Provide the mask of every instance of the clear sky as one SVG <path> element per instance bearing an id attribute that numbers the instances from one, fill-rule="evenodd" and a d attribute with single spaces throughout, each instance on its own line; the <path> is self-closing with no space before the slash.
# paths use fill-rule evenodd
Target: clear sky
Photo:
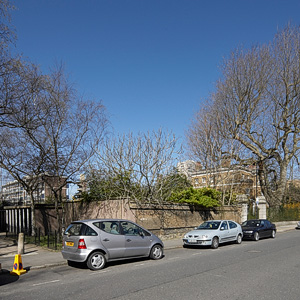
<path id="1" fill-rule="evenodd" d="M 18 37 L 17 50 L 46 71 L 57 62 L 63 62 L 68 73 L 80 92 L 87 97 L 102 99 L 116 132 L 141 131 L 156 130 L 161 127 L 170 131 L 183 138 L 193 116 L 200 107 L 202 102 L 214 89 L 214 84 L 220 76 L 218 66 L 222 63 L 222 59 L 238 46 L 250 47 L 255 44 L 271 41 L 278 30 L 286 26 L 289 22 L 293 25 L 300 25 L 300 0 L 290 0 L 131 0 L 14 0 L 18 10 L 14 12 L 12 22 L 16 29 Z"/>

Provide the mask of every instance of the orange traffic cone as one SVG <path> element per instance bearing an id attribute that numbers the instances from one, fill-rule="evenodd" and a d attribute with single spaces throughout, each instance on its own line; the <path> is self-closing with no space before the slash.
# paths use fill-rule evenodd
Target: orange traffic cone
<path id="1" fill-rule="evenodd" d="M 22 259 L 20 254 L 16 254 L 18 255 L 15 255 L 14 266 L 13 264 L 13 269 L 10 273 L 10 274 L 15 275 L 20 275 L 26 273 L 26 270 L 23 269 Z"/>

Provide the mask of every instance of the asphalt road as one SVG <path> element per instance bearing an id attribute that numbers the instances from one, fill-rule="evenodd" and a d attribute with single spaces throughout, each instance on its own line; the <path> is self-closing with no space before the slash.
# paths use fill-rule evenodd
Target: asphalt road
<path id="1" fill-rule="evenodd" d="M 103 300 L 110 299 L 141 299 L 146 300 L 151 299 L 223 299 L 247 299 L 298 300 L 300 293 L 299 275 L 300 267 L 300 231 L 295 230 L 284 233 L 278 233 L 275 239 L 265 239 L 257 242 L 245 241 L 240 245 L 233 244 L 223 245 L 215 250 L 208 248 L 180 248 L 166 251 L 163 260 L 153 261 L 148 259 L 125 261 L 110 264 L 103 270 L 95 272 L 83 267 L 76 267 L 64 266 L 30 271 L 19 277 L 0 275 L 0 299 L 99 299 Z"/>

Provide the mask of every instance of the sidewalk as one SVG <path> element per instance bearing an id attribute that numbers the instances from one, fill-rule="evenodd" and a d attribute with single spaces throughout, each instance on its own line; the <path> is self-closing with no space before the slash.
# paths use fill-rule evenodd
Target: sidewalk
<path id="1" fill-rule="evenodd" d="M 25 244 L 25 253 L 21 255 L 24 269 L 36 269 L 55 266 L 64 265 L 68 263 L 64 260 L 60 251 L 52 251 L 35 245 L 29 244 Z M 17 253 L 17 244 L 14 240 L 6 238 L 4 233 L 0 233 L 0 263 L 1 265 L 0 272 L 6 272 L 11 271 L 14 263 L 14 258 Z M 294 230 L 296 226 L 296 222 L 277 222 L 276 225 L 278 233 L 283 232 L 290 230 Z M 182 247 L 182 240 L 180 237 L 179 239 L 163 240 L 165 248 L 165 250 L 177 248 Z"/>

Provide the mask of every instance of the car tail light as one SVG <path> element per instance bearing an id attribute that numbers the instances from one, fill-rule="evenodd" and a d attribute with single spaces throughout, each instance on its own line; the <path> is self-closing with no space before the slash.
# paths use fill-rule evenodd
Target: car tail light
<path id="1" fill-rule="evenodd" d="M 78 249 L 87 249 L 84 239 L 79 239 L 78 245 Z"/>

